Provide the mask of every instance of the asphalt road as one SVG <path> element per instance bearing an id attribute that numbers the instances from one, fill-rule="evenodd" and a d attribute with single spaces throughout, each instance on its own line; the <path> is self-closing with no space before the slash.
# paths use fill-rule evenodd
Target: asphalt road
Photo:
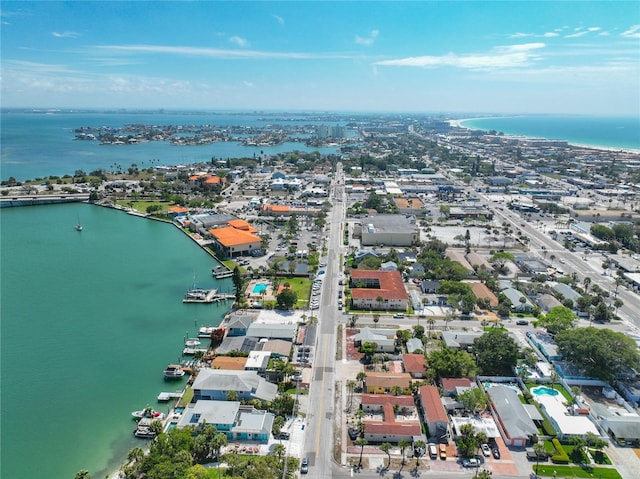
<path id="1" fill-rule="evenodd" d="M 346 213 L 344 202 L 340 201 L 344 196 L 344 184 L 341 164 L 338 164 L 333 184 L 331 200 L 334 206 L 331 211 L 328 224 L 326 266 L 319 309 L 316 350 L 309 396 L 309 404 L 307 414 L 307 430 L 305 436 L 304 455 L 309 461 L 309 471 L 307 476 L 311 478 L 328 478 L 333 476 L 333 465 L 334 426 L 335 414 L 341 411 L 336 410 L 335 383 L 336 328 L 339 315 L 337 304 L 338 279 L 342 277 L 342 266 L 341 255 L 343 251 L 343 230 Z"/>

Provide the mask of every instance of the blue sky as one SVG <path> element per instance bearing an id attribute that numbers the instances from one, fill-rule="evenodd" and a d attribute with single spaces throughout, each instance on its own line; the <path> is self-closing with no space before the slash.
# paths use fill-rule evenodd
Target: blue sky
<path id="1" fill-rule="evenodd" d="M 557 1 L 339 2 L 147 2 L 67 1 L 14 2 L 1 1 L 1 103 L 5 107 L 145 108 L 386 111 L 488 113 L 567 113 L 613 115 L 640 114 L 640 2 Z"/>

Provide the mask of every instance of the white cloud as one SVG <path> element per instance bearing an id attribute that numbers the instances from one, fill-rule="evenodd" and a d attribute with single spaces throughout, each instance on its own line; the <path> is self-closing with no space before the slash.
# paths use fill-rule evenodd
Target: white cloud
<path id="1" fill-rule="evenodd" d="M 372 45 L 379 34 L 379 30 L 375 29 L 370 32 L 370 36 L 368 37 L 361 37 L 357 35 L 355 37 L 355 43 L 361 45 L 368 46 Z"/>
<path id="2" fill-rule="evenodd" d="M 243 84 L 248 87 L 253 88 L 255 86 L 253 82 L 248 81 L 244 80 L 246 81 L 243 81 Z"/>
<path id="3" fill-rule="evenodd" d="M 450 67 L 479 70 L 484 69 L 494 69 L 520 67 L 527 66 L 531 64 L 539 58 L 533 51 L 546 47 L 545 43 L 528 43 L 526 44 L 494 47 L 491 51 L 485 54 L 475 54 L 459 55 L 452 53 L 440 56 L 427 56 L 411 57 L 399 59 L 382 61 L 376 62 L 375 65 L 395 66 L 430 67 Z"/>
<path id="4" fill-rule="evenodd" d="M 543 34 L 543 37 L 548 38 L 554 37 L 558 37 L 559 35 L 558 33 L 554 32 L 547 32 Z"/>
<path id="5" fill-rule="evenodd" d="M 52 32 L 51 35 L 58 38 L 76 38 L 80 36 L 80 33 L 75 32 L 71 31 L 66 31 L 64 32 Z"/>
<path id="6" fill-rule="evenodd" d="M 622 33 L 621 32 L 621 36 L 629 38 L 640 38 L 640 25 L 634 25 Z"/>
<path id="7" fill-rule="evenodd" d="M 156 54 L 162 54 L 186 56 L 196 56 L 223 59 L 232 59 L 236 58 L 247 59 L 347 59 L 354 58 L 350 55 L 324 54 L 317 54 L 290 52 L 274 52 L 250 50 L 234 50 L 181 46 L 151 45 L 140 44 L 138 45 L 116 45 L 96 46 L 97 51 L 107 51 L 112 53 L 129 54 L 139 53 Z"/>
<path id="8" fill-rule="evenodd" d="M 273 14 L 272 16 L 280 25 L 284 25 L 285 23 L 285 21 L 283 17 Z"/>
<path id="9" fill-rule="evenodd" d="M 245 39 L 241 37 L 235 35 L 229 38 L 230 42 L 235 44 L 241 47 L 245 47 L 249 46 L 249 42 Z"/>

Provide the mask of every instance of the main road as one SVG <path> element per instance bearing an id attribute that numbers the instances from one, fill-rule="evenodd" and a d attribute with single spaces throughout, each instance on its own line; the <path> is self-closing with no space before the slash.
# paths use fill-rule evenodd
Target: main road
<path id="1" fill-rule="evenodd" d="M 336 414 L 341 414 L 340 409 L 336 410 L 335 384 L 336 380 L 336 333 L 339 314 L 337 307 L 338 278 L 342 276 L 343 248 L 343 238 L 346 214 L 344 182 L 342 165 L 338 162 L 331 190 L 331 201 L 333 205 L 329 219 L 328 234 L 326 240 L 327 254 L 318 319 L 317 338 L 312 373 L 312 381 L 310 386 L 303 457 L 307 458 L 309 462 L 308 476 L 314 478 L 331 478 L 333 471 L 334 423 Z"/>

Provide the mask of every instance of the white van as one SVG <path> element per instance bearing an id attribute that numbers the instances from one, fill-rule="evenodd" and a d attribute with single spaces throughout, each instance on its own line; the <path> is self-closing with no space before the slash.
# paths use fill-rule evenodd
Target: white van
<path id="1" fill-rule="evenodd" d="M 438 456 L 438 450 L 435 443 L 429 443 L 428 446 L 429 454 L 432 459 L 436 459 Z"/>

